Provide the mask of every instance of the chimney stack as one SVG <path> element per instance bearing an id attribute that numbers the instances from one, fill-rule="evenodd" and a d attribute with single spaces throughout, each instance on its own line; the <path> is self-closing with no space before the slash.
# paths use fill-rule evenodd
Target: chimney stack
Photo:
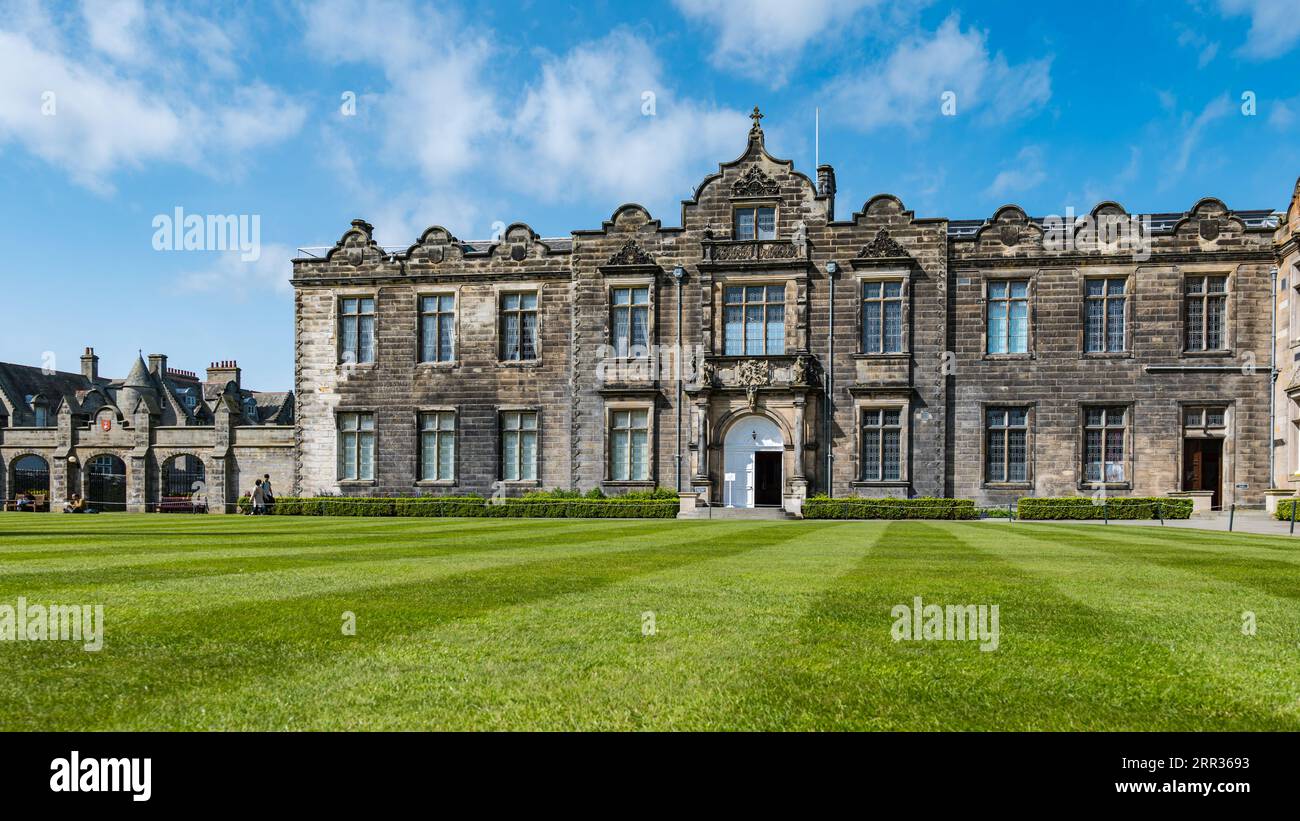
<path id="1" fill-rule="evenodd" d="M 95 355 L 93 347 L 86 347 L 84 352 L 80 359 L 81 363 L 81 372 L 84 377 L 94 383 L 98 378 L 98 367 L 99 357 Z"/>
<path id="2" fill-rule="evenodd" d="M 235 360 L 225 360 L 211 363 L 207 371 L 207 381 L 223 387 L 228 383 L 233 381 L 238 389 L 240 385 L 240 369 Z"/>
<path id="3" fill-rule="evenodd" d="M 151 353 L 148 358 L 149 370 L 151 374 L 160 377 L 166 376 L 167 368 L 167 356 L 164 354 Z"/>
<path id="4" fill-rule="evenodd" d="M 817 166 L 818 194 L 828 198 L 827 209 L 827 221 L 834 221 L 834 209 L 836 189 L 835 173 L 833 167 L 827 163 Z"/>

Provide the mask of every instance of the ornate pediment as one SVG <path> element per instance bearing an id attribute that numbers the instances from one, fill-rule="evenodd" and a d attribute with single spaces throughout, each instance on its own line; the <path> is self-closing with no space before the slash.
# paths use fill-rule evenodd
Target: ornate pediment
<path id="1" fill-rule="evenodd" d="M 748 402 L 751 407 L 756 405 L 758 388 L 769 384 L 771 377 L 771 369 L 768 360 L 743 360 L 736 367 L 736 384 L 745 388 Z"/>
<path id="2" fill-rule="evenodd" d="M 774 179 L 765 173 L 756 165 L 752 165 L 746 173 L 732 185 L 732 196 L 739 197 L 774 196 L 780 194 L 780 186 Z"/>
<path id="3" fill-rule="evenodd" d="M 634 240 L 628 240 L 619 251 L 610 257 L 606 264 L 611 266 L 654 265 L 654 259 Z"/>
<path id="4" fill-rule="evenodd" d="M 895 240 L 891 237 L 887 229 L 881 227 L 873 240 L 862 247 L 856 258 L 863 259 L 900 258 L 908 256 L 907 251 Z"/>

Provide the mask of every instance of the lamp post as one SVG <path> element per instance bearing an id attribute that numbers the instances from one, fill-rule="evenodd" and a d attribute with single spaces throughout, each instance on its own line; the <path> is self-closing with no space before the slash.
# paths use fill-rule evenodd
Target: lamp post
<path id="1" fill-rule="evenodd" d="M 824 378 L 824 412 L 822 445 L 825 449 L 826 481 L 824 491 L 828 497 L 833 497 L 833 449 L 831 445 L 831 421 L 833 410 L 834 368 L 834 355 L 835 283 L 841 267 L 832 259 L 826 266 L 828 285 L 828 300 L 829 304 L 827 329 L 828 333 L 826 362 L 823 368 Z"/>
<path id="2" fill-rule="evenodd" d="M 683 346 L 683 287 L 685 276 L 684 266 L 676 265 L 671 274 L 676 284 L 677 320 L 677 374 L 676 417 L 676 449 L 675 458 L 676 490 L 680 493 L 682 489 L 682 440 L 683 362 L 684 353 Z"/>

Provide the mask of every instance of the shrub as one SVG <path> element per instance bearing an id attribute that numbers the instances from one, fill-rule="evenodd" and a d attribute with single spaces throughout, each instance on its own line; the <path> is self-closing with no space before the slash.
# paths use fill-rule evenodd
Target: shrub
<path id="1" fill-rule="evenodd" d="M 824 495 L 817 495 L 804 500 L 802 511 L 804 519 L 975 519 L 978 514 L 973 500 L 923 497 L 905 499 L 852 497 L 848 498 L 831 498 Z"/>
<path id="2" fill-rule="evenodd" d="M 1291 499 L 1287 500 L 1279 500 L 1275 512 L 1275 516 L 1278 520 L 1289 521 L 1292 515 L 1292 508 L 1295 507 L 1296 500 Z M 1300 511 L 1297 511 L 1297 519 L 1300 520 Z"/>
<path id="3" fill-rule="evenodd" d="M 1129 520 L 1166 518 L 1171 519 L 1189 519 L 1193 508 L 1192 499 L 1156 497 L 1127 497 L 1109 498 L 1101 502 L 1088 497 L 1072 497 L 1038 498 L 1027 497 L 1019 499 L 1017 506 L 1017 518 L 1028 520 L 1088 520 L 1108 518 Z"/>
<path id="4" fill-rule="evenodd" d="M 677 494 L 669 490 L 639 491 L 616 497 L 589 498 L 578 492 L 557 490 L 532 492 L 519 499 L 509 499 L 500 504 L 491 504 L 481 496 L 438 497 L 434 496 L 383 498 L 357 497 L 278 497 L 269 511 L 273 515 L 444 517 L 523 518 L 674 518 L 679 510 Z M 252 503 L 246 497 L 237 502 L 240 512 L 247 512 Z"/>
<path id="5" fill-rule="evenodd" d="M 979 516 L 983 518 L 1011 518 L 1012 512 L 1010 508 L 1006 506 L 998 506 L 996 507 L 985 507 L 979 508 Z"/>

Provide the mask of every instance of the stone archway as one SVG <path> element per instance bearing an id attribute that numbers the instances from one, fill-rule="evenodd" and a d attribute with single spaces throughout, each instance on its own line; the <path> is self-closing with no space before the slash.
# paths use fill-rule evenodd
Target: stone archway
<path id="1" fill-rule="evenodd" d="M 781 506 L 784 481 L 784 458 L 785 442 L 780 428 L 773 420 L 761 414 L 749 413 L 731 420 L 723 439 L 723 465 L 722 504 L 727 507 L 751 508 L 761 506 Z"/>

